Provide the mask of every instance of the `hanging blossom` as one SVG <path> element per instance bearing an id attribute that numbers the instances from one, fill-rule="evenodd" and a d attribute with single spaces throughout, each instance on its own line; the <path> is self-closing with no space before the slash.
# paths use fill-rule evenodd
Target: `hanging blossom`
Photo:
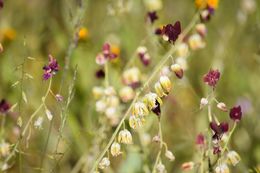
<path id="1" fill-rule="evenodd" d="M 227 122 L 223 122 L 219 124 L 215 123 L 217 122 L 212 122 L 210 123 L 210 127 L 214 132 L 214 134 L 212 138 L 215 139 L 220 140 L 222 138 L 223 134 L 227 132 L 229 128 L 229 126 Z"/>
<path id="2" fill-rule="evenodd" d="M 57 73 L 59 69 L 59 65 L 56 59 L 51 55 L 49 55 L 49 61 L 47 66 L 46 64 L 43 68 L 44 72 L 43 77 L 44 80 L 47 80 Z"/>
<path id="3" fill-rule="evenodd" d="M 195 4 L 197 8 L 201 10 L 200 13 L 200 18 L 202 22 L 206 22 L 210 20 L 211 17 L 214 13 L 218 6 L 218 4 L 219 0 L 195 0 Z"/>

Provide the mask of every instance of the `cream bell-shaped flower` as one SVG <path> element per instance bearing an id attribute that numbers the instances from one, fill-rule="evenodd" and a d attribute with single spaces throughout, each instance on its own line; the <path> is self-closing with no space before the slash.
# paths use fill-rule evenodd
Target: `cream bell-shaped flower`
<path id="1" fill-rule="evenodd" d="M 109 158 L 105 157 L 104 157 L 99 164 L 99 168 L 102 169 L 104 169 L 110 166 L 110 162 Z"/>
<path id="2" fill-rule="evenodd" d="M 129 119 L 129 124 L 131 128 L 136 129 L 142 127 L 145 121 L 145 119 L 144 118 L 131 115 Z"/>
<path id="3" fill-rule="evenodd" d="M 145 103 L 144 103 L 140 101 L 136 102 L 133 106 L 132 110 L 132 114 L 136 116 L 145 116 L 149 114 L 149 111 Z"/>
<path id="4" fill-rule="evenodd" d="M 235 166 L 239 163 L 241 159 L 238 153 L 234 151 L 229 151 L 227 154 L 227 158 L 229 163 L 230 163 L 234 166 Z"/>
<path id="5" fill-rule="evenodd" d="M 125 144 L 132 144 L 132 136 L 130 132 L 126 129 L 122 130 L 119 132 L 118 139 L 119 142 Z"/>
<path id="6" fill-rule="evenodd" d="M 117 156 L 121 154 L 122 152 L 121 151 L 121 147 L 119 143 L 115 142 L 111 145 L 111 149 L 110 149 L 112 156 Z"/>
<path id="7" fill-rule="evenodd" d="M 172 84 L 170 80 L 167 76 L 161 76 L 159 80 L 160 84 L 161 84 L 162 88 L 164 91 L 164 93 L 169 94 L 169 92 L 170 92 L 172 88 Z"/>
<path id="8" fill-rule="evenodd" d="M 188 41 L 189 43 L 190 48 L 193 50 L 195 50 L 203 48 L 207 45 L 206 44 L 203 40 L 201 36 L 202 35 L 196 34 L 194 34 L 190 36 Z"/>
<path id="9" fill-rule="evenodd" d="M 149 93 L 145 95 L 143 101 L 144 99 L 144 103 L 146 103 L 146 104 L 150 110 L 151 110 L 158 106 L 158 104 L 161 105 L 163 104 L 162 99 L 155 93 L 149 92 L 151 93 Z"/>
<path id="10" fill-rule="evenodd" d="M 165 153 L 165 157 L 169 159 L 170 161 L 174 161 L 175 159 L 175 157 L 171 151 L 167 150 Z"/>
<path id="11" fill-rule="evenodd" d="M 227 165 L 228 164 L 222 164 L 218 165 L 215 169 L 215 173 L 230 173 L 229 169 Z"/>

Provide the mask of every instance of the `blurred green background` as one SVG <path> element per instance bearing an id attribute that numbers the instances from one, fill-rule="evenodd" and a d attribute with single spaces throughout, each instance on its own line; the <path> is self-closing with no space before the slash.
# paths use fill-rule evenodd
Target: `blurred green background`
<path id="1" fill-rule="evenodd" d="M 0 41 L 5 49 L 0 55 L 0 98 L 5 98 L 12 104 L 19 102 L 21 95 L 20 84 L 10 87 L 21 78 L 21 69 L 19 65 L 25 61 L 24 72 L 33 75 L 33 79 L 24 79 L 22 90 L 26 93 L 28 103 L 22 103 L 20 107 L 21 117 L 25 123 L 28 117 L 38 107 L 48 83 L 42 80 L 42 66 L 48 62 L 48 53 L 57 58 L 61 68 L 60 72 L 54 77 L 52 91 L 57 94 L 60 90 L 62 74 L 66 76 L 60 94 L 67 98 L 69 86 L 72 82 L 74 71 L 77 65 L 77 75 L 75 83 L 75 94 L 67 113 L 68 117 L 59 151 L 64 154 L 54 172 L 70 172 L 80 157 L 86 154 L 85 160 L 86 170 L 90 168 L 92 163 L 111 136 L 113 129 L 102 123 L 100 116 L 95 110 L 95 101 L 92 95 L 92 87 L 102 85 L 103 81 L 95 77 L 95 73 L 100 67 L 95 64 L 95 57 L 105 41 L 109 41 L 120 48 L 120 56 L 119 60 L 110 64 L 109 69 L 109 81 L 118 90 L 122 85 L 120 75 L 126 63 L 131 57 L 142 40 L 148 38 L 145 44 L 152 58 L 152 64 L 148 67 L 143 67 L 138 59 L 133 63 L 139 67 L 142 73 L 149 74 L 160 59 L 170 47 L 161 45 L 156 36 L 152 34 L 154 27 L 180 20 L 183 28 L 189 23 L 196 11 L 193 0 L 162 0 L 162 8 L 158 12 L 159 20 L 152 26 L 144 20 L 148 9 L 143 0 L 88 0 L 82 2 L 78 0 L 71 1 L 67 0 L 28 0 L 4 1 L 4 8 L 0 10 Z M 219 6 L 210 22 L 206 24 L 208 31 L 206 48 L 191 53 L 188 62 L 189 67 L 183 80 L 174 80 L 174 89 L 163 108 L 163 132 L 165 141 L 176 156 L 176 162 L 165 162 L 168 172 L 181 172 L 180 166 L 183 162 L 197 159 L 195 141 L 195 137 L 207 127 L 207 110 L 199 110 L 200 98 L 207 96 L 207 88 L 201 78 L 211 68 L 218 68 L 221 72 L 221 77 L 216 90 L 217 99 L 224 102 L 229 106 L 241 104 L 244 113 L 243 118 L 232 138 L 231 147 L 241 155 L 242 161 L 234 170 L 234 172 L 246 172 L 260 164 L 260 91 L 260 0 L 220 0 Z M 60 108 L 53 97 L 48 97 L 47 105 L 54 114 L 54 120 L 53 125 L 45 118 L 42 130 L 33 130 L 28 149 L 24 143 L 20 149 L 25 152 L 20 156 L 23 173 L 37 172 L 42 157 L 46 157 L 43 172 L 47 172 L 54 167 L 57 159 L 62 157 L 53 155 L 60 125 Z M 129 147 L 125 147 L 126 153 L 112 161 L 112 167 L 104 172 L 118 172 L 122 173 L 145 172 L 146 166 L 151 166 L 155 159 L 158 146 L 154 144 L 150 144 L 142 149 L 138 137 L 142 139 L 151 138 L 157 133 L 156 117 L 152 115 L 147 119 L 147 124 L 139 134 L 133 132 L 135 144 Z M 75 33 L 82 27 L 87 28 L 87 33 L 85 38 L 79 40 L 76 48 L 72 49 L 68 73 L 64 73 L 65 56 L 69 54 L 69 45 L 74 42 Z M 18 112 L 7 120 L 6 131 L 7 141 L 14 143 L 17 138 L 14 131 L 18 115 Z M 19 165 L 19 157 L 16 157 L 14 166 L 8 171 L 18 173 Z M 227 115 L 214 108 L 214 113 L 222 120 L 228 119 Z M 50 140 L 45 154 L 43 153 L 50 126 L 51 127 Z M 45 117 L 44 110 L 38 115 Z M 32 57 L 36 60 L 31 60 L 26 57 Z"/>

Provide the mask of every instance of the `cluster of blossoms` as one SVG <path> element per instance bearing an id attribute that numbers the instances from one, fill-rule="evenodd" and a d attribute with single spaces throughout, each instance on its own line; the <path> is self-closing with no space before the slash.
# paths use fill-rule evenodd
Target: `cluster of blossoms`
<path id="1" fill-rule="evenodd" d="M 105 42 L 102 48 L 102 52 L 100 53 L 96 56 L 96 63 L 99 65 L 103 65 L 108 61 L 112 60 L 118 57 L 118 53 L 115 51 L 114 51 L 112 46 L 110 45 L 112 44 L 106 43 Z"/>
<path id="2" fill-rule="evenodd" d="M 51 55 L 49 55 L 49 62 L 47 66 L 46 64 L 43 68 L 44 72 L 43 77 L 44 80 L 47 80 L 57 73 L 59 69 L 59 65 L 56 59 Z"/>
<path id="3" fill-rule="evenodd" d="M 108 119 L 110 124 L 110 125 L 114 126 L 118 124 L 119 120 L 119 112 L 120 114 L 119 107 L 120 101 L 115 90 L 112 86 L 106 87 L 105 87 L 95 86 L 92 91 L 95 99 L 97 100 L 96 103 L 96 111 L 100 113 L 104 113 Z"/>
<path id="4" fill-rule="evenodd" d="M 211 107 L 212 102 L 216 102 L 216 108 L 224 112 L 229 112 L 229 117 L 234 123 L 232 131 L 229 132 L 229 124 L 227 121 L 219 122 L 217 116 L 212 117 L 211 111 L 209 114 L 209 127 L 212 132 L 212 139 L 207 142 L 203 134 L 200 134 L 197 136 L 196 143 L 203 152 L 207 150 L 214 155 L 218 155 L 218 159 L 222 159 L 222 162 L 216 162 L 215 169 L 215 173 L 230 173 L 229 169 L 228 164 L 235 166 L 238 164 L 241 159 L 237 152 L 229 150 L 227 148 L 228 143 L 231 136 L 236 125 L 242 118 L 242 113 L 241 106 L 234 106 L 229 110 L 225 103 L 217 101 L 217 100 L 214 96 L 210 95 L 206 98 L 202 98 L 200 102 L 200 107 L 201 109 L 207 106 Z M 206 84 L 214 90 L 220 78 L 220 74 L 219 70 L 210 69 L 208 73 L 204 75 L 203 80 L 205 84 Z M 183 170 L 188 170 L 193 169 L 195 162 L 187 162 L 182 165 Z M 207 143 L 211 143 L 212 148 L 208 148 Z"/>
<path id="5" fill-rule="evenodd" d="M 165 98 L 169 94 L 172 89 L 173 85 L 168 76 L 164 75 L 162 75 L 156 83 L 155 82 L 154 89 L 156 91 L 147 93 L 144 97 L 135 102 L 132 107 L 132 111 L 128 122 L 129 122 L 129 126 L 134 129 L 137 129 L 143 126 L 145 122 L 146 116 L 147 116 L 151 113 L 154 113 L 159 119 L 161 115 L 161 106 L 163 103 L 163 98 Z M 110 151 L 111 155 L 115 157 L 121 154 L 122 154 L 121 148 L 121 144 L 132 144 L 133 142 L 132 135 L 130 131 L 125 128 L 124 129 L 118 132 L 118 136 L 117 137 L 110 147 Z M 109 166 L 110 162 L 109 157 L 103 157 L 99 164 L 99 169 L 103 169 Z M 175 160 L 175 156 L 166 147 L 165 156 L 167 158 L 171 161 Z M 160 162 L 156 164 L 156 168 L 158 172 L 165 172 L 165 166 Z M 155 142 L 159 142 L 164 143 L 159 135 L 156 135 L 153 140 Z M 172 68 L 174 73 L 176 72 L 176 68 Z M 131 87 L 127 86 L 129 90 L 128 92 L 129 92 Z M 131 82 L 137 82 L 132 80 L 131 80 Z"/>

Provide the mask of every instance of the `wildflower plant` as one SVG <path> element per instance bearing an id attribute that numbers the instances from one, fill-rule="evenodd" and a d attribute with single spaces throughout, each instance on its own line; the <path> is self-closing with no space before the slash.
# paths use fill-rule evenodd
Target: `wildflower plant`
<path id="1" fill-rule="evenodd" d="M 191 100 L 184 99 L 178 100 L 182 89 L 189 85 L 190 80 L 189 75 L 195 71 L 189 67 L 191 61 L 196 58 L 197 65 L 205 65 L 195 56 L 209 45 L 207 37 L 211 31 L 207 23 L 213 20 L 219 5 L 218 0 L 195 0 L 193 5 L 196 11 L 188 24 L 175 14 L 171 14 L 172 18 L 167 22 L 163 15 L 161 0 L 144 0 L 143 23 L 145 30 L 140 32 L 146 34 L 139 44 L 132 48 L 132 56 L 129 56 L 128 43 L 132 36 L 122 39 L 119 31 L 129 29 L 128 21 L 124 21 L 128 26 L 121 25 L 122 20 L 128 15 L 136 2 L 117 0 L 106 4 L 108 20 L 104 20 L 104 25 L 110 21 L 114 27 L 118 27 L 118 34 L 108 34 L 109 28 L 104 27 L 102 33 L 95 33 L 97 28 L 88 27 L 82 22 L 87 8 L 86 2 L 77 1 L 77 12 L 70 11 L 73 24 L 70 28 L 72 32 L 66 51 L 60 54 L 52 49 L 53 54 L 45 55 L 43 61 L 32 57 L 29 52 L 25 50 L 26 58 L 15 68 L 15 72 L 19 74 L 18 80 L 13 82 L 12 86 L 20 96 L 15 101 L 14 97 L 4 97 L 0 101 L 0 118 L 1 122 L 0 143 L 0 170 L 5 172 L 19 164 L 19 171 L 23 173 L 23 158 L 28 157 L 35 158 L 29 152 L 34 146 L 31 141 L 44 140 L 40 149 L 35 169 L 41 172 L 58 172 L 63 170 L 60 165 L 63 161 L 68 163 L 71 173 L 84 172 L 96 173 L 103 172 L 115 172 L 119 169 L 124 172 L 124 166 L 135 152 L 139 158 L 140 166 L 136 172 L 164 173 L 179 171 L 229 173 L 233 168 L 237 169 L 243 159 L 230 142 L 238 125 L 241 126 L 245 115 L 244 105 L 240 103 L 227 103 L 225 99 L 218 96 L 218 90 L 225 81 L 226 75 L 224 70 L 216 65 L 209 65 L 197 84 L 203 86 L 208 92 L 201 94 L 195 93 L 200 89 L 190 86 L 199 99 L 195 112 L 200 112 L 206 127 L 200 132 L 190 129 L 195 136 L 193 142 L 195 147 L 193 156 L 187 154 L 184 158 L 191 157 L 185 161 L 179 156 L 180 150 L 185 150 L 186 144 L 182 147 L 172 146 L 171 136 L 183 136 L 174 131 L 167 136 L 167 127 L 176 119 L 174 111 L 178 112 L 178 106 L 184 106 L 185 111 L 189 110 L 185 104 Z M 7 32 L 0 37 L 0 55 L 5 54 L 10 42 L 16 38 L 16 30 Z M 78 53 L 86 48 L 91 48 L 91 53 L 85 52 L 88 59 L 82 60 Z M 38 82 L 41 96 L 33 98 L 35 93 L 33 85 Z M 28 67 L 40 66 L 36 74 L 30 74 Z M 85 83 L 85 80 L 92 84 L 86 88 L 80 87 L 79 83 Z M 193 122 L 193 116 L 178 124 L 188 123 Z M 0 12 L 5 8 L 4 1 L 0 0 Z M 27 41 L 24 37 L 24 49 L 27 49 Z M 6 132 L 11 125 L 13 132 Z M 74 156 L 68 159 L 67 152 Z M 86 96 L 80 97 L 83 92 L 87 92 Z M 115 164 L 119 159 L 122 165 Z M 78 61 L 83 62 L 72 67 Z M 74 97 L 78 98 L 73 105 Z M 89 63 L 89 67 L 81 67 Z M 56 41 L 53 45 L 58 47 Z M 180 112 L 181 116 L 185 114 Z"/>

